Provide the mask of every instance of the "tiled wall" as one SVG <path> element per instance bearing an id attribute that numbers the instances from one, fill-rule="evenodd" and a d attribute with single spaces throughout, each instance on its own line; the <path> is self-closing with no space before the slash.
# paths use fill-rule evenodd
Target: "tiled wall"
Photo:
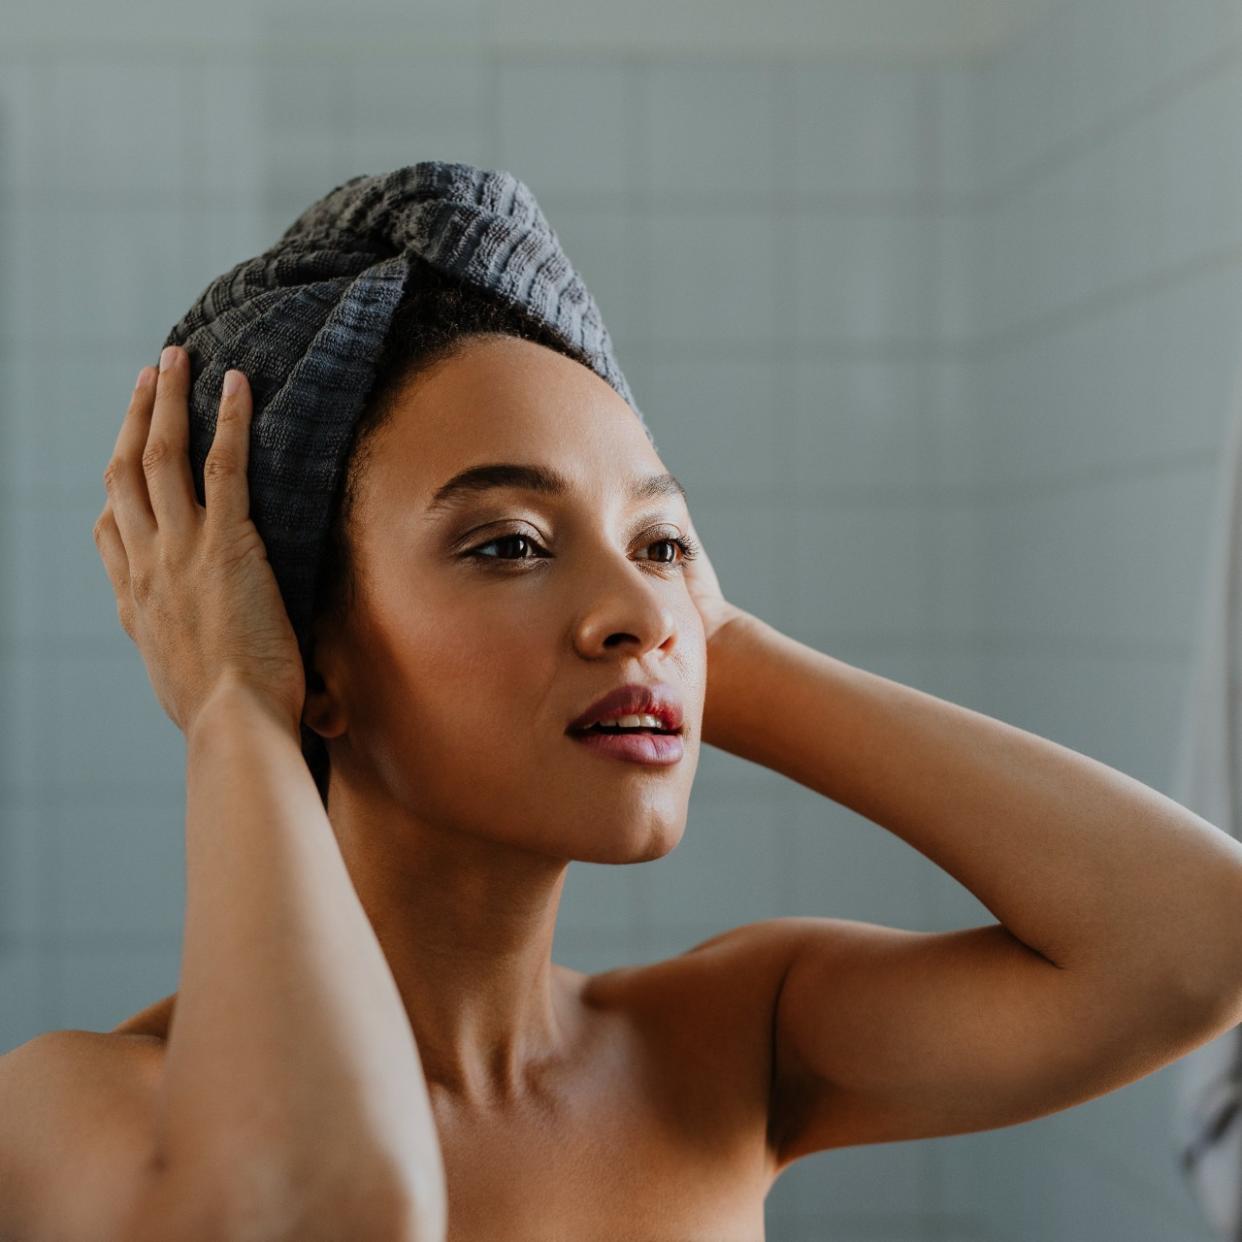
<path id="1" fill-rule="evenodd" d="M 51 1027 L 105 1028 L 177 986 L 184 890 L 182 738 L 155 701 L 140 657 L 122 631 L 90 529 L 105 499 L 101 480 L 136 371 L 211 277 L 270 243 L 305 205 L 347 177 L 434 157 L 508 168 L 528 182 L 598 301 L 663 458 L 687 485 L 697 525 L 729 595 L 791 634 L 841 658 L 1041 732 L 1158 785 L 1166 777 L 1237 330 L 1240 154 L 1233 124 L 1242 95 L 1232 3 L 1092 0 L 1063 4 L 995 61 L 912 64 L 756 57 L 544 56 L 497 52 L 449 5 L 378 41 L 364 13 L 322 28 L 238 11 L 235 39 L 194 34 L 159 49 L 76 38 L 0 48 L 0 386 L 6 474 L 0 883 L 0 1050 Z M 1166 1073 L 1065 1114 L 1001 1132 L 822 1153 L 790 1168 L 768 1199 L 771 1242 L 1086 1242 L 1200 1237 L 1166 1151 Z M 887 831 L 757 766 L 705 748 L 685 839 L 669 858 L 638 868 L 572 864 L 562 903 L 555 956 L 581 970 L 666 956 L 731 925 L 781 914 L 829 914 L 930 930 L 992 921 L 972 895 Z"/>
<path id="2" fill-rule="evenodd" d="M 1061 0 L 1045 20 L 975 74 L 947 74 L 973 123 L 974 182 L 946 219 L 941 254 L 956 257 L 948 272 L 969 290 L 959 349 L 975 419 L 967 489 L 944 498 L 945 523 L 963 523 L 960 562 L 953 526 L 945 526 L 941 550 L 977 588 L 974 622 L 945 647 L 950 660 L 963 655 L 980 679 L 980 709 L 1093 756 L 1168 793 L 1203 581 L 1225 429 L 1240 396 L 1242 317 L 1242 6 L 1231 0 Z M 950 1202 L 970 1198 L 1000 1242 L 1197 1239 L 1210 1237 L 1176 1172 L 1171 1120 L 1174 1067 L 1061 1114 L 975 1138 L 942 1140 L 935 1145 L 946 1158 L 938 1191 Z"/>

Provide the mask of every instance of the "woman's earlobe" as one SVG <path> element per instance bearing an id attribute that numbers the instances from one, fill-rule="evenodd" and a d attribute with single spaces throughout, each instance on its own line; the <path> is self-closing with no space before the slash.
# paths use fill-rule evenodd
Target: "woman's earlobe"
<path id="1" fill-rule="evenodd" d="M 337 736 L 345 730 L 345 720 L 339 706 L 321 674 L 312 667 L 307 677 L 307 687 L 301 722 L 325 739 Z"/>

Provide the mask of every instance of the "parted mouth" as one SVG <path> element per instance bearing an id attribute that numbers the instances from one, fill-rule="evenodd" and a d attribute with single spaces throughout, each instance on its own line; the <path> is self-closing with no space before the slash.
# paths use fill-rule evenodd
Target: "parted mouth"
<path id="1" fill-rule="evenodd" d="M 597 700 L 567 726 L 566 732 L 572 734 L 583 733 L 604 722 L 668 733 L 681 733 L 683 723 L 681 706 L 671 687 L 664 683 L 629 683 L 610 692 Z"/>

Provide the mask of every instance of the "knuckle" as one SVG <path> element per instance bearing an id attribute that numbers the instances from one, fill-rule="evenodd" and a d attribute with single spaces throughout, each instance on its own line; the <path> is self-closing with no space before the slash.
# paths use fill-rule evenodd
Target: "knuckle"
<path id="1" fill-rule="evenodd" d="M 106 488 L 110 493 L 119 481 L 125 466 L 124 459 L 119 457 L 113 457 L 106 466 L 102 476 Z"/>
<path id="2" fill-rule="evenodd" d="M 231 450 L 220 448 L 213 448 L 206 458 L 204 465 L 204 476 L 212 478 L 226 478 L 236 473 L 238 464 L 236 456 Z"/>
<path id="3" fill-rule="evenodd" d="M 130 588 L 133 598 L 138 601 L 144 601 L 151 596 L 154 585 L 154 578 L 151 570 L 143 566 L 132 567 L 130 578 Z"/>
<path id="4" fill-rule="evenodd" d="M 144 471 L 150 471 L 167 459 L 171 451 L 171 447 L 166 440 L 158 439 L 153 439 L 146 444 L 141 458 Z"/>
<path id="5" fill-rule="evenodd" d="M 93 537 L 96 544 L 101 541 L 108 519 L 106 515 L 101 515 L 95 522 L 92 529 Z"/>

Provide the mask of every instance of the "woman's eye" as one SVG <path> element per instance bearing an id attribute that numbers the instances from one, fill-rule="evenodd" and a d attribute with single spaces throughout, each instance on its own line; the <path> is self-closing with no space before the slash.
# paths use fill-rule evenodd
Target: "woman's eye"
<path id="1" fill-rule="evenodd" d="M 530 558 L 520 556 L 515 558 L 490 556 L 484 555 L 483 549 L 504 544 L 511 544 L 516 541 L 520 541 L 528 545 L 535 546 L 534 541 L 525 535 L 513 533 L 494 538 L 470 550 L 466 555 L 481 559 L 494 560 L 525 560 Z"/>
<path id="2" fill-rule="evenodd" d="M 536 558 L 520 555 L 512 557 L 487 554 L 484 550 L 506 544 L 512 546 L 517 543 L 536 548 L 541 547 L 531 537 L 520 533 L 511 533 L 494 538 L 476 546 L 462 555 L 482 561 L 523 562 Z M 663 545 L 668 545 L 681 551 L 681 557 L 679 561 L 674 553 L 673 559 L 654 558 L 658 564 L 673 565 L 682 564 L 694 558 L 697 553 L 697 544 L 688 538 L 674 537 L 663 537 L 650 542 L 647 546 L 651 548 Z"/>

